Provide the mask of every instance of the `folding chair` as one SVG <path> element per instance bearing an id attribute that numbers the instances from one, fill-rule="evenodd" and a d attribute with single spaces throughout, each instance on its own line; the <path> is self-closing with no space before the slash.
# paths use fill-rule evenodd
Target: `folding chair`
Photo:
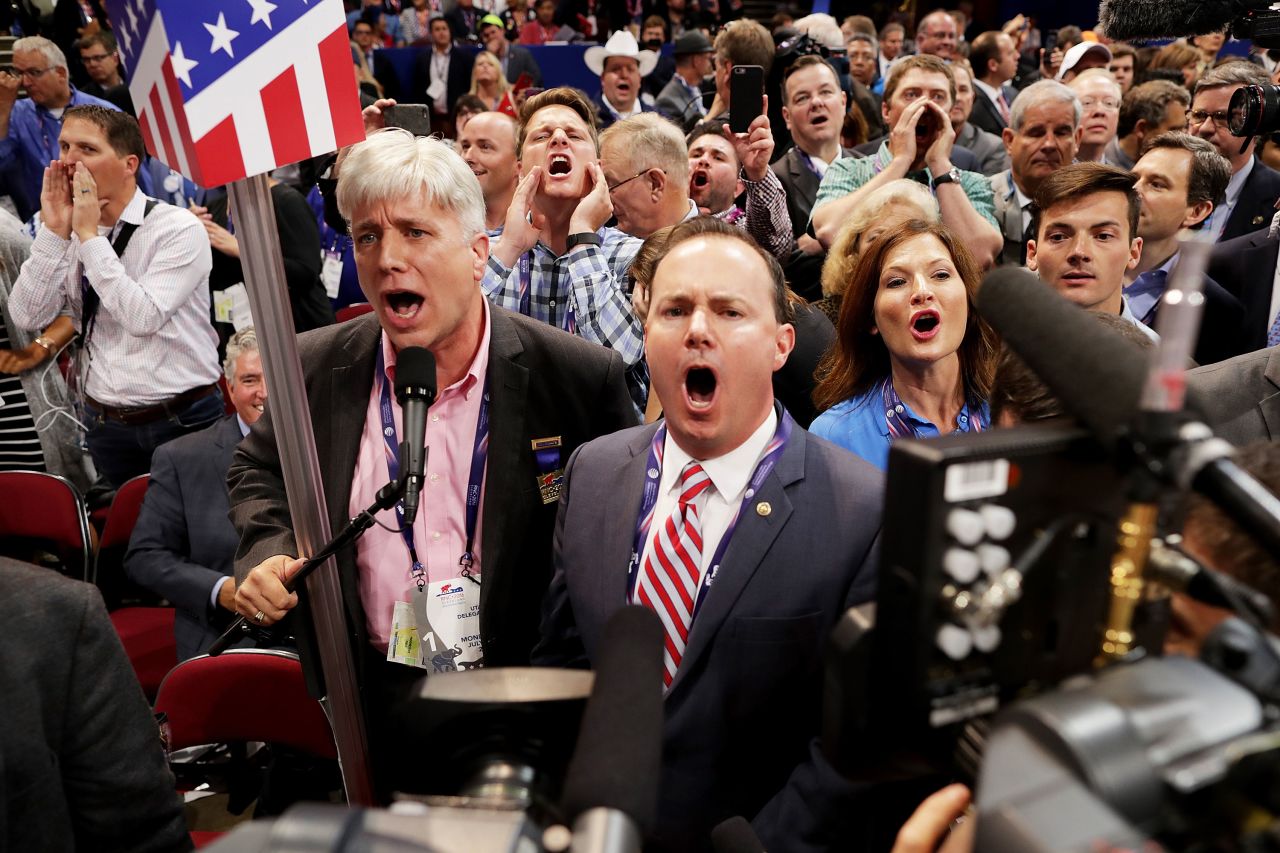
<path id="1" fill-rule="evenodd" d="M 175 609 L 171 607 L 128 607 L 111 611 L 110 618 L 148 700 L 154 702 L 165 677 L 177 663 L 176 644 L 174 634 Z"/>
<path id="2" fill-rule="evenodd" d="M 30 558 L 26 546 L 42 543 L 56 550 L 63 567 L 89 581 L 92 564 L 91 534 L 84 500 L 74 485 L 64 477 L 46 473 L 29 471 L 0 471 L 0 542 L 6 546 L 2 553 L 17 558 Z"/>
<path id="3" fill-rule="evenodd" d="M 143 474 L 134 477 L 124 483 L 117 491 L 109 508 L 94 560 L 93 581 L 101 589 L 109 608 L 117 606 L 129 585 L 124 575 L 123 563 L 133 529 L 136 523 L 149 481 L 149 475 Z"/>

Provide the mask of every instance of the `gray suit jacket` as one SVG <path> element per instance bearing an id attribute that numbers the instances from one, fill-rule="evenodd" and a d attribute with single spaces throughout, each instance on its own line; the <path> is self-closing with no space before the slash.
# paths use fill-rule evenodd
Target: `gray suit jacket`
<path id="1" fill-rule="evenodd" d="M 183 811 L 152 714 L 96 588 L 50 571 L 0 557 L 0 638 L 5 650 L 0 657 L 0 819 L 0 849 L 8 851 L 147 853 L 191 850 Z"/>
<path id="2" fill-rule="evenodd" d="M 488 373 L 491 427 L 482 512 L 482 582 L 480 628 L 487 665 L 524 665 L 537 637 L 538 605 L 552 575 L 551 540 L 556 506 L 542 504 L 531 439 L 560 435 L 565 459 L 583 442 L 634 424 L 634 410 L 623 379 L 623 363 L 617 353 L 520 315 L 490 306 L 492 324 Z M 374 367 L 381 330 L 375 313 L 299 336 L 299 346 L 331 528 L 336 532 L 347 522 L 353 474 L 374 377 Z M 285 496 L 270 408 L 236 450 L 228 477 L 232 504 L 232 520 L 242 537 L 234 564 L 238 579 L 270 555 L 298 553 Z M 336 556 L 357 666 L 362 666 L 368 642 L 353 548 L 348 547 Z"/>
<path id="3" fill-rule="evenodd" d="M 781 459 L 752 500 L 769 504 L 770 512 L 743 512 L 714 583 L 692 627 L 683 660 L 665 699 L 663 767 L 655 841 L 659 849 L 705 849 L 711 827 L 734 814 L 749 817 L 769 849 L 804 850 L 811 844 L 838 843 L 827 834 L 834 818 L 846 818 L 845 789 L 824 763 L 811 757 L 810 748 L 819 731 L 823 650 L 836 619 L 849 607 L 874 597 L 883 480 L 879 472 L 858 458 L 796 426 Z M 587 665 L 597 653 L 605 623 L 627 601 L 627 573 L 651 443 L 656 424 L 611 435 L 585 445 L 570 461 L 556 526 L 555 575 L 544 606 L 542 640 L 533 655 L 537 664 Z"/>
<path id="4" fill-rule="evenodd" d="M 1022 223 L 1022 212 L 1013 188 L 1011 172 L 1007 170 L 991 176 L 990 180 L 996 217 L 1001 229 L 1004 246 L 998 263 L 1019 266 L 1025 263 L 1025 230 Z"/>
<path id="5" fill-rule="evenodd" d="M 1228 360 L 1194 369 L 1188 374 L 1188 388 L 1205 399 L 1209 423 L 1216 435 L 1239 447 L 1255 441 L 1280 439 L 1280 346 L 1244 354 Z"/>
<path id="6" fill-rule="evenodd" d="M 662 115 L 683 128 L 690 129 L 702 115 L 693 104 L 694 97 L 678 76 L 672 78 L 659 93 L 655 101 L 655 109 Z"/>
<path id="7" fill-rule="evenodd" d="M 507 45 L 508 59 L 506 70 L 506 77 L 509 83 L 515 83 L 523 72 L 530 76 L 533 86 L 542 86 L 542 73 L 536 60 L 528 49 L 515 44 Z"/>
<path id="8" fill-rule="evenodd" d="M 1001 137 L 987 132 L 968 120 L 957 134 L 956 144 L 969 149 L 979 160 L 981 173 L 989 177 L 1009 168 L 1009 157 Z"/>
<path id="9" fill-rule="evenodd" d="M 232 575 L 232 564 L 239 538 L 229 519 L 230 505 L 225 478 L 234 452 L 242 437 L 237 416 L 231 415 L 200 431 L 163 444 L 154 451 L 149 486 L 125 558 L 125 571 L 134 582 L 169 600 L 176 608 L 174 631 L 179 662 L 203 653 L 225 628 L 231 614 L 210 607 L 213 587 L 221 577 Z"/>

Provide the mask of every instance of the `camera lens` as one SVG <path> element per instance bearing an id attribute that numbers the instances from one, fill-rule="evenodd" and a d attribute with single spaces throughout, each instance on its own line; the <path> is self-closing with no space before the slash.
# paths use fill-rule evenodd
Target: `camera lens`
<path id="1" fill-rule="evenodd" d="M 1232 134 L 1239 137 L 1249 137 L 1274 132 L 1280 130 L 1280 87 L 1268 84 L 1243 86 L 1234 93 L 1229 104 L 1227 124 Z"/>

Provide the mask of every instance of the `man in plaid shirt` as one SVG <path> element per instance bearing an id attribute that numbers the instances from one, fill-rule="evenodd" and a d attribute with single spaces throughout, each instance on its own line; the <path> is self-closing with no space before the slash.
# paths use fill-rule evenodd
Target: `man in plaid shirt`
<path id="1" fill-rule="evenodd" d="M 598 143 L 591 104 L 576 90 L 562 86 L 539 94 L 524 103 L 516 143 L 521 177 L 500 236 L 495 237 L 481 285 L 492 303 L 540 320 L 617 351 L 628 367 L 628 382 L 638 406 L 642 411 L 649 381 L 643 359 L 643 325 L 631 309 L 629 267 L 642 241 L 603 224 L 612 216 L 609 189 L 598 161 Z"/>

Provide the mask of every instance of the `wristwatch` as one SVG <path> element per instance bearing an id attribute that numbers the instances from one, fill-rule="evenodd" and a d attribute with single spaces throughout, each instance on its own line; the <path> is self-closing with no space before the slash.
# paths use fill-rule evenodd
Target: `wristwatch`
<path id="1" fill-rule="evenodd" d="M 959 169 L 953 166 L 948 172 L 934 177 L 930 185 L 932 189 L 936 189 L 940 185 L 948 183 L 955 183 L 959 186 L 961 177 Z"/>
<path id="2" fill-rule="evenodd" d="M 594 232 L 580 232 L 568 236 L 565 243 L 566 247 L 566 251 L 570 250 L 579 245 L 593 245 L 598 247 L 602 245 L 602 241 L 599 235 Z"/>
<path id="3" fill-rule="evenodd" d="M 46 350 L 50 356 L 54 355 L 58 349 L 56 342 L 51 338 L 45 335 L 40 335 L 32 341 Z"/>

